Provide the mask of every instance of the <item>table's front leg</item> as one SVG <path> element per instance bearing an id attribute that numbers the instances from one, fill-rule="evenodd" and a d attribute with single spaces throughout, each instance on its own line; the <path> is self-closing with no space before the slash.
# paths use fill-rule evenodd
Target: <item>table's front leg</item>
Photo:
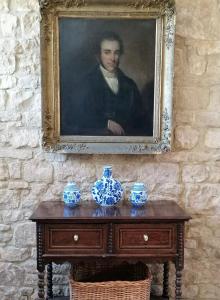
<path id="1" fill-rule="evenodd" d="M 43 262 L 42 256 L 43 252 L 43 225 L 37 223 L 37 261 L 38 279 L 38 300 L 43 300 L 45 299 L 44 288 L 44 282 L 45 266 Z"/>
<path id="2" fill-rule="evenodd" d="M 175 292 L 176 298 L 174 299 L 179 300 L 181 300 L 182 292 L 181 288 L 182 280 L 182 270 L 180 269 L 179 268 L 176 263 L 176 280 L 175 284 L 176 284 Z"/>
<path id="3" fill-rule="evenodd" d="M 176 283 L 175 293 L 176 297 L 175 298 L 176 300 L 180 300 L 182 295 L 182 291 L 181 287 L 182 283 L 182 271 L 184 267 L 184 223 L 181 223 L 177 225 L 177 250 L 178 256 L 175 263 L 176 271 L 176 280 L 175 285 Z"/>
<path id="4" fill-rule="evenodd" d="M 52 262 L 50 262 L 49 264 L 48 262 L 47 269 L 47 299 L 53 298 L 53 280 L 52 282 L 53 273 Z"/>
<path id="5" fill-rule="evenodd" d="M 164 265 L 163 280 L 163 298 L 168 299 L 169 299 L 169 262 L 165 262 Z"/>

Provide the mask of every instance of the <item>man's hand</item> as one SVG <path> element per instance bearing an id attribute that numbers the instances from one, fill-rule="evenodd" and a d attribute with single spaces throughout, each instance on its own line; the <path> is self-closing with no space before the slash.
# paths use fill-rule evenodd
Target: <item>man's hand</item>
<path id="1" fill-rule="evenodd" d="M 121 126 L 121 125 L 114 121 L 110 120 L 108 120 L 108 130 L 111 131 L 113 135 L 125 135 L 124 129 Z"/>

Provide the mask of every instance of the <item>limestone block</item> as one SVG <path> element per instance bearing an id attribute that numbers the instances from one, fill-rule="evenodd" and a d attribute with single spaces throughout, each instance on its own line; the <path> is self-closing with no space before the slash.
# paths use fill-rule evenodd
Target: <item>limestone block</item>
<path id="1" fill-rule="evenodd" d="M 37 278 L 37 274 L 27 274 L 29 273 L 25 274 L 24 285 L 31 286 L 35 286 L 36 284 Z"/>
<path id="2" fill-rule="evenodd" d="M 214 166 L 210 166 L 209 169 L 209 182 L 214 183 L 220 183 L 220 167 L 219 163 L 215 163 L 217 164 Z"/>
<path id="3" fill-rule="evenodd" d="M 0 75 L 11 74 L 13 74 L 15 70 L 15 55 L 14 57 L 11 53 L 10 55 L 8 54 L 2 54 L 4 53 L 0 54 Z"/>
<path id="4" fill-rule="evenodd" d="M 176 87 L 174 91 L 175 106 L 180 109 L 185 110 L 189 110 L 189 111 L 202 109 L 206 109 L 209 103 L 209 90 L 208 88 L 196 87 L 196 85 L 192 86 L 194 87 Z"/>
<path id="5" fill-rule="evenodd" d="M 0 209 L 18 209 L 20 202 L 20 192 L 16 190 L 2 189 L 0 191 Z"/>
<path id="6" fill-rule="evenodd" d="M 20 287 L 18 286 L 23 286 L 23 285 L 25 270 L 21 267 L 17 265 L 10 263 L 8 263 L 0 262 L 0 281 L 2 286 L 11 286 L 13 282 L 13 286 Z M 10 297 L 9 299 L 11 299 Z"/>
<path id="7" fill-rule="evenodd" d="M 27 127 L 30 126 L 34 128 L 39 128 L 39 125 L 42 124 L 41 115 L 40 106 L 39 109 L 35 111 L 34 110 L 30 111 L 27 111 L 22 114 L 22 122 L 23 126 Z"/>
<path id="8" fill-rule="evenodd" d="M 24 163 L 23 176 L 24 180 L 28 182 L 40 182 L 51 183 L 53 179 L 53 169 L 52 165 L 44 161 L 31 160 L 33 161 L 28 161 Z"/>
<path id="9" fill-rule="evenodd" d="M 31 189 L 31 193 L 32 197 L 35 196 L 33 197 L 39 198 L 44 194 L 45 194 L 49 186 L 47 183 L 44 183 L 34 182 L 30 184 Z"/>
<path id="10" fill-rule="evenodd" d="M 29 256 L 30 258 L 30 251 L 28 249 L 24 248 L 6 247 L 5 247 L 0 250 L 0 255 L 2 259 L 2 260 L 10 262 L 18 262 L 26 260 Z"/>
<path id="11" fill-rule="evenodd" d="M 121 182 L 133 182 L 137 181 L 138 171 L 132 163 L 129 165 L 125 160 L 125 163 L 121 163 L 120 165 L 113 166 L 113 177 Z M 123 169 L 123 172 L 120 171 Z M 131 169 L 133 170 L 131 173 Z"/>
<path id="12" fill-rule="evenodd" d="M 39 36 L 40 28 L 40 15 L 36 13 L 27 13 L 23 15 L 20 17 L 21 25 L 22 34 L 25 38 L 29 37 L 32 38 L 38 36 Z"/>
<path id="13" fill-rule="evenodd" d="M 157 164 L 151 163 L 147 163 L 140 166 L 138 172 L 138 176 L 137 180 L 139 181 L 144 179 L 148 184 L 165 183 L 177 183 L 179 178 L 179 168 L 177 164 L 173 163 L 163 163 Z"/>
<path id="14" fill-rule="evenodd" d="M 15 49 L 15 52 L 17 55 L 22 54 L 29 53 L 27 54 L 32 55 L 34 54 L 40 56 L 40 39 L 36 38 L 37 37 L 31 38 L 25 38 L 25 37 L 21 40 L 17 41 Z"/>
<path id="15" fill-rule="evenodd" d="M 186 248 L 192 249 L 196 249 L 198 247 L 197 242 L 197 240 L 193 239 L 185 239 L 185 244 L 184 244 Z"/>
<path id="16" fill-rule="evenodd" d="M 16 150 L 12 148 L 6 147 L 1 147 L 0 150 L 0 158 L 12 158 L 24 160 L 33 158 L 32 157 L 32 151 L 29 149 L 20 149 Z"/>
<path id="17" fill-rule="evenodd" d="M 193 123 L 194 119 L 194 113 L 190 111 L 177 111 L 175 115 L 175 120 L 177 125 L 182 124 L 187 124 L 189 125 Z"/>
<path id="18" fill-rule="evenodd" d="M 217 26 L 219 13 L 219 9 L 218 2 L 214 0 L 208 0 L 209 5 L 207 5 L 207 0 L 196 0 L 192 1 L 188 0 L 180 1 L 176 1 L 177 17 L 178 21 L 176 30 L 178 35 L 185 37 L 194 39 L 207 40 L 219 40 L 220 32 L 219 26 Z"/>
<path id="19" fill-rule="evenodd" d="M 198 130 L 195 129 L 190 126 L 179 126 L 175 128 L 175 144 L 177 148 L 186 149 L 193 149 L 197 144 L 199 140 L 199 134 Z"/>
<path id="20" fill-rule="evenodd" d="M 21 119 L 21 114 L 20 112 L 16 112 L 12 111 L 12 112 L 7 111 L 3 111 L 1 112 L 0 110 L 0 121 L 3 122 L 20 121 Z"/>
<path id="21" fill-rule="evenodd" d="M 22 76 L 32 74 L 39 74 L 40 76 L 40 57 L 37 52 L 36 54 L 34 51 L 34 53 L 28 54 L 22 54 L 16 55 L 17 69 L 18 70 L 17 74 L 20 76 Z"/>
<path id="22" fill-rule="evenodd" d="M 0 5 L 0 11 L 4 11 L 8 12 L 9 11 L 8 4 L 8 0 L 1 0 Z"/>
<path id="23" fill-rule="evenodd" d="M 198 299 L 199 288 L 198 285 L 194 285 L 190 284 L 185 287 L 183 285 L 182 291 L 182 295 L 184 298 L 185 299 Z"/>
<path id="24" fill-rule="evenodd" d="M 220 212 L 220 188 L 219 184 L 208 184 L 202 183 L 204 184 L 187 184 L 185 189 L 186 207 L 186 208 L 190 209 L 191 214 L 192 213 L 201 214 L 212 214 L 214 215 Z"/>
<path id="25" fill-rule="evenodd" d="M 44 156 L 45 160 L 53 162 L 65 162 L 67 160 L 67 156 L 66 154 L 54 153 L 44 153 Z"/>
<path id="26" fill-rule="evenodd" d="M 34 289 L 30 287 L 23 287 L 19 289 L 20 296 L 21 295 L 26 295 L 30 297 L 28 298 L 30 298 L 34 291 Z M 33 299 L 35 299 L 34 297 Z"/>
<path id="27" fill-rule="evenodd" d="M 8 210 L 7 207 L 4 207 L 6 208 L 1 210 L 0 221 L 5 223 L 7 224 L 11 224 L 15 222 L 22 221 L 24 220 L 24 212 L 20 210 L 16 209 L 12 209 Z"/>
<path id="28" fill-rule="evenodd" d="M 36 248 L 32 248 L 31 256 L 36 262 L 37 256 L 37 249 Z"/>
<path id="29" fill-rule="evenodd" d="M 11 227 L 10 225 L 0 224 L 0 232 L 3 232 L 8 231 L 12 228 Z"/>
<path id="30" fill-rule="evenodd" d="M 207 226 L 215 231 L 217 228 L 217 231 L 220 227 L 220 219 L 218 215 L 216 216 L 208 217 L 206 221 Z"/>
<path id="31" fill-rule="evenodd" d="M 76 183 L 80 183 L 84 184 L 90 182 L 94 182 L 96 179 L 96 171 L 94 166 L 90 160 L 89 164 L 85 162 L 82 161 L 84 160 L 69 160 L 64 163 L 60 162 L 58 162 L 54 163 L 54 176 L 55 180 L 59 181 L 63 181 L 67 182 L 68 180 L 72 180 L 76 182 Z"/>
<path id="32" fill-rule="evenodd" d="M 205 145 L 209 148 L 220 148 L 220 129 L 209 129 L 206 134 L 205 137 Z"/>
<path id="33" fill-rule="evenodd" d="M 7 231 L 5 232 L 1 232 L 1 236 L 0 243 L 4 243 L 8 242 L 12 239 L 13 235 L 11 231 Z M 1 258 L 1 254 L 0 252 L 0 256 Z"/>
<path id="34" fill-rule="evenodd" d="M 189 229 L 188 227 L 187 237 L 190 238 L 201 238 L 201 237 L 205 238 L 209 236 L 212 236 L 212 229 L 207 227 L 205 224 L 206 217 L 202 218 L 195 218 L 191 220 L 190 219 Z"/>
<path id="35" fill-rule="evenodd" d="M 4 90 L 0 90 L 0 111 L 4 111 L 6 107 L 7 96 L 7 92 Z"/>
<path id="36" fill-rule="evenodd" d="M 220 288 L 217 283 L 216 285 L 214 284 L 210 284 L 212 283 L 208 284 L 204 283 L 205 284 L 202 284 L 200 288 L 200 292 L 199 294 L 201 298 L 201 299 L 218 300 L 219 298 L 220 292 Z"/>
<path id="37" fill-rule="evenodd" d="M 181 74 L 185 68 L 187 64 L 187 53 L 186 49 L 185 44 L 178 46 L 178 43 L 175 47 L 175 54 L 174 58 L 175 62 L 174 67 L 174 73 L 176 77 L 176 74 Z M 177 39 L 180 37 L 176 36 Z"/>
<path id="38" fill-rule="evenodd" d="M 182 176 L 183 183 L 184 182 L 203 182 L 208 179 L 209 173 L 208 167 L 207 167 L 204 165 L 187 165 L 183 167 Z"/>
<path id="39" fill-rule="evenodd" d="M 220 112 L 220 86 L 218 85 L 216 86 L 214 86 L 210 88 L 210 103 L 208 107 L 208 111 L 209 110 L 216 112 Z"/>
<path id="40" fill-rule="evenodd" d="M 39 8 L 38 1 L 36 0 L 11 0 L 10 8 L 13 10 L 20 11 L 37 11 Z"/>
<path id="41" fill-rule="evenodd" d="M 32 106 L 33 102 L 33 99 L 32 101 L 34 95 L 33 90 L 19 90 L 15 89 L 17 90 L 12 90 L 8 91 L 8 95 L 7 108 L 9 110 L 14 110 L 16 109 L 21 110 L 26 109 Z"/>
<path id="42" fill-rule="evenodd" d="M 9 175 L 7 163 L 5 162 L 3 161 L 5 160 L 0 160 L 0 180 L 4 180 L 8 179 Z"/>
<path id="43" fill-rule="evenodd" d="M 181 73 L 175 74 L 175 86 L 182 87 L 193 88 L 197 87 L 204 88 L 208 88 L 211 86 L 218 85 L 220 84 L 220 80 L 219 76 L 216 76 L 210 73 L 205 73 L 202 75 L 197 75 L 187 72 L 183 72 Z M 189 107 L 193 106 L 194 104 L 193 102 L 197 99 L 194 99 L 193 97 L 193 101 Z"/>
<path id="44" fill-rule="evenodd" d="M 220 127 L 220 112 L 211 112 L 207 111 L 205 112 L 197 112 L 195 115 L 195 123 L 197 127 L 203 127 L 207 128 L 210 127 Z"/>
<path id="45" fill-rule="evenodd" d="M 4 37 L 15 37 L 17 32 L 18 32 L 18 20 L 17 16 L 15 16 L 11 14 L 1 14 L 0 23 L 0 35 L 2 35 Z"/>
<path id="46" fill-rule="evenodd" d="M 10 181 L 8 187 L 8 189 L 16 189 L 14 190 L 23 189 L 27 189 L 28 187 L 28 183 L 24 181 L 18 180 L 20 181 Z"/>
<path id="47" fill-rule="evenodd" d="M 15 246 L 19 248 L 23 248 L 36 245 L 36 227 L 35 223 L 28 222 L 26 223 L 16 225 L 14 232 L 14 238 Z"/>
<path id="48" fill-rule="evenodd" d="M 15 76 L 3 75 L 1 76 L 0 77 L 0 89 L 10 89 L 15 87 L 16 85 L 17 80 L 16 80 Z"/>
<path id="49" fill-rule="evenodd" d="M 215 76 L 220 76 L 220 61 L 219 63 L 220 58 L 220 54 L 213 54 L 208 57 L 207 72 L 208 73 L 212 75 L 210 76 L 217 77 Z"/>
<path id="50" fill-rule="evenodd" d="M 210 40 L 191 40 L 185 39 L 187 47 L 189 45 L 195 48 L 196 48 L 196 52 L 201 56 L 216 54 L 220 53 L 220 41 Z"/>
<path id="51" fill-rule="evenodd" d="M 36 89 L 40 86 L 40 82 L 39 79 L 40 81 L 39 75 L 34 75 L 30 74 L 30 75 L 19 76 L 19 78 L 17 80 L 17 85 L 19 89 Z"/>
<path id="52" fill-rule="evenodd" d="M 220 237 L 219 239 L 216 235 L 214 236 L 210 236 L 202 237 L 204 238 L 200 240 L 200 247 L 204 249 L 220 249 Z M 219 270 L 219 274 L 220 276 L 220 272 Z"/>
<path id="53" fill-rule="evenodd" d="M 187 59 L 189 72 L 192 74 L 199 75 L 201 75 L 205 73 L 207 68 L 207 63 L 208 65 L 207 59 L 205 56 L 201 56 L 197 55 L 196 51 L 197 50 L 191 47 L 187 47 L 189 48 L 187 52 Z"/>
<path id="54" fill-rule="evenodd" d="M 21 177 L 21 162 L 19 161 L 11 161 L 8 163 L 9 175 L 11 179 L 20 179 Z"/>
<path id="55" fill-rule="evenodd" d="M 152 200 L 171 200 L 175 201 L 179 198 L 181 194 L 183 189 L 181 185 L 173 183 L 158 183 L 160 184 L 156 184 L 156 185 L 152 192 L 149 193 L 149 198 Z M 148 183 L 146 183 L 147 188 L 148 187 Z"/>
<path id="56" fill-rule="evenodd" d="M 40 136 L 40 131 L 35 129 L 18 128 L 15 130 L 11 130 L 10 142 L 13 148 L 19 148 L 27 146 L 34 148 L 39 146 Z"/>

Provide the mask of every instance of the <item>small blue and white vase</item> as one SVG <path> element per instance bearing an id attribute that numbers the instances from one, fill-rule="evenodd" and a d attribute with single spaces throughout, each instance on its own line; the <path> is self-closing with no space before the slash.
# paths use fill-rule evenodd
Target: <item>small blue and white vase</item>
<path id="1" fill-rule="evenodd" d="M 112 177 L 112 167 L 110 166 L 104 166 L 103 169 L 103 175 L 101 179 L 96 181 L 93 186 L 92 189 L 92 195 L 97 204 L 101 206 L 113 206 L 117 204 L 122 198 L 123 194 L 123 190 L 120 182 L 116 180 Z"/>
<path id="2" fill-rule="evenodd" d="M 81 196 L 80 191 L 76 184 L 74 182 L 70 182 L 64 187 L 63 196 L 63 200 L 65 204 L 71 207 L 73 207 L 79 204 Z"/>
<path id="3" fill-rule="evenodd" d="M 130 199 L 129 199 L 132 205 L 136 207 L 140 207 L 144 205 L 147 201 L 148 197 L 148 194 L 146 189 L 144 185 L 144 183 L 134 183 L 134 184 L 131 190 Z"/>

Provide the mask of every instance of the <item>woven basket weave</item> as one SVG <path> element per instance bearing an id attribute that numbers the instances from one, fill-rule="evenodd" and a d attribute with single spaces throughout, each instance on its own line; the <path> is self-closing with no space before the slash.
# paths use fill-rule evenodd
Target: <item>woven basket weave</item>
<path id="1" fill-rule="evenodd" d="M 73 272 L 73 279 L 70 280 L 70 299 L 73 300 L 150 300 L 151 275 L 146 265 L 142 263 L 138 263 L 133 265 L 125 263 L 117 266 L 109 266 L 97 263 L 91 264 L 82 264 L 74 267 Z"/>

